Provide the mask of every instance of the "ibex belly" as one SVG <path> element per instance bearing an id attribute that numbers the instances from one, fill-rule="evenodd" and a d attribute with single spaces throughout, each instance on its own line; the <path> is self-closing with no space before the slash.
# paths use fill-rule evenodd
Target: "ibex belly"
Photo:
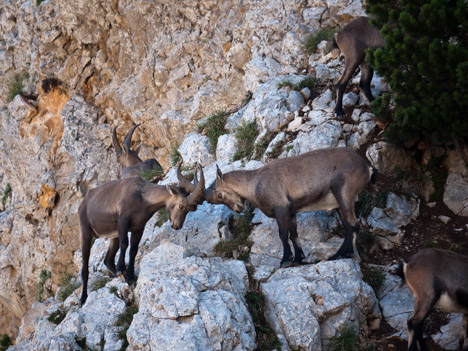
<path id="1" fill-rule="evenodd" d="M 443 292 L 445 293 L 442 293 L 439 299 L 434 306 L 439 309 L 445 312 L 450 313 L 468 313 L 468 309 L 462 306 L 455 300 L 451 298 L 448 294 L 449 293 Z"/>
<path id="2" fill-rule="evenodd" d="M 335 197 L 331 191 L 328 192 L 328 193 L 323 196 L 319 200 L 309 204 L 299 209 L 298 212 L 306 212 L 322 210 L 331 210 L 339 207 L 338 203 Z"/>

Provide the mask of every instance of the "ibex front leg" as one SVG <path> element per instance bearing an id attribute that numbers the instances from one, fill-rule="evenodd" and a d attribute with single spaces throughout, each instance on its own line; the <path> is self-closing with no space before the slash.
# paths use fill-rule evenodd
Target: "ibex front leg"
<path id="1" fill-rule="evenodd" d="M 124 217 L 120 217 L 117 224 L 119 240 L 120 244 L 120 254 L 117 266 L 117 276 L 123 275 L 126 279 L 125 255 L 129 244 L 128 235 L 128 219 Z"/>
<path id="2" fill-rule="evenodd" d="M 138 251 L 138 249 L 139 243 L 142 237 L 144 229 L 139 231 L 136 231 L 132 232 L 131 236 L 130 245 L 130 249 L 129 262 L 127 270 L 127 281 L 129 284 L 133 282 L 136 278 L 134 268 L 135 258 Z"/>

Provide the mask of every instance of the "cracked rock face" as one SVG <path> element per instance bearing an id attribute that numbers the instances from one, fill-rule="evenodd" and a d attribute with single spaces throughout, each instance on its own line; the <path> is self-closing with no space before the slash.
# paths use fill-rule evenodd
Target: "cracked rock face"
<path id="1" fill-rule="evenodd" d="M 135 293 L 139 303 L 139 311 L 135 316 L 127 335 L 132 350 L 152 350 L 156 349 L 173 350 L 255 350 L 255 332 L 252 320 L 245 304 L 244 296 L 247 291 L 248 281 L 245 265 L 239 261 L 223 261 L 219 258 L 207 259 L 192 256 L 186 258 L 182 247 L 164 241 L 161 245 L 144 257 Z"/>

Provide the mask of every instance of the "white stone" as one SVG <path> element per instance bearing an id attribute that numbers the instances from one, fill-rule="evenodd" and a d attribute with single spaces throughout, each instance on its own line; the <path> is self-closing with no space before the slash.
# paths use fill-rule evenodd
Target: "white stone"
<path id="1" fill-rule="evenodd" d="M 212 148 L 209 141 L 207 137 L 196 133 L 189 133 L 185 138 L 183 142 L 178 149 L 183 161 L 186 166 L 193 167 L 198 164 L 206 165 L 214 161 L 215 157 L 214 157 Z"/>
<path id="2" fill-rule="evenodd" d="M 293 142 L 293 148 L 289 151 L 288 155 L 293 156 L 297 155 L 313 150 L 324 148 L 332 147 L 336 147 L 342 132 L 340 123 L 336 121 L 328 121 L 316 127 L 309 133 L 304 132 L 300 132 L 296 138 Z"/>
<path id="3" fill-rule="evenodd" d="M 288 126 L 287 130 L 290 131 L 294 131 L 298 130 L 300 126 L 301 126 L 303 122 L 303 118 L 301 117 L 296 117 L 293 121 L 288 124 Z"/>
<path id="4" fill-rule="evenodd" d="M 447 166 L 448 172 L 443 199 L 444 202 L 451 211 L 457 215 L 468 216 L 468 167 L 464 162 L 458 151 L 449 151 L 447 159 L 445 162 Z"/>
<path id="5" fill-rule="evenodd" d="M 233 157 L 237 150 L 237 140 L 234 134 L 224 134 L 219 137 L 216 150 L 216 159 L 220 161 L 232 161 Z"/>

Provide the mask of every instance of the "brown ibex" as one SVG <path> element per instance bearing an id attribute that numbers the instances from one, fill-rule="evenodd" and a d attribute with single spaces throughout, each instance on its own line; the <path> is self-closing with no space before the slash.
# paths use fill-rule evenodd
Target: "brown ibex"
<path id="1" fill-rule="evenodd" d="M 244 208 L 244 200 L 247 200 L 262 211 L 266 216 L 276 219 L 279 229 L 279 235 L 283 245 L 283 256 L 281 262 L 281 268 L 292 264 L 292 254 L 288 241 L 290 237 L 295 250 L 294 261 L 299 264 L 305 257 L 299 242 L 297 230 L 296 213 L 301 212 L 339 208 L 339 214 L 346 232 L 344 241 L 341 247 L 330 259 L 352 257 L 356 252 L 355 242 L 359 228 L 354 211 L 354 203 L 357 199 L 359 194 L 372 178 L 374 168 L 353 150 L 345 148 L 328 148 L 308 152 L 298 156 L 282 159 L 278 159 L 256 170 L 239 170 L 229 172 L 223 175 L 219 167 L 217 173 L 216 184 L 205 191 L 205 199 L 209 202 L 216 204 L 224 204 L 236 212 L 241 212 Z"/>
<path id="2" fill-rule="evenodd" d="M 117 126 L 112 129 L 112 138 L 113 144 L 120 167 L 120 179 L 136 176 L 140 176 L 142 172 L 154 170 L 163 174 L 163 169 L 156 159 L 148 159 L 144 161 L 138 156 L 140 149 L 139 145 L 135 150 L 131 150 L 131 141 L 134 131 L 140 124 L 133 126 L 127 134 L 121 147 L 116 134 Z"/>
<path id="3" fill-rule="evenodd" d="M 410 257 L 409 262 L 400 264 L 398 273 L 414 295 L 414 312 L 412 317 L 408 322 L 408 351 L 427 350 L 423 338 L 423 323 L 430 310 L 434 307 L 448 313 L 463 313 L 463 320 L 464 336 L 463 351 L 468 351 L 468 257 L 448 251 L 439 249 L 425 249 Z"/>
<path id="4" fill-rule="evenodd" d="M 361 65 L 361 76 L 359 86 L 363 91 L 369 101 L 372 102 L 374 98 L 371 92 L 371 83 L 373 75 L 373 70 L 368 63 L 365 62 L 366 50 L 368 48 L 376 49 L 385 45 L 385 41 L 379 31 L 369 23 L 369 17 L 359 17 L 348 24 L 334 37 L 334 46 L 338 48 L 343 54 L 345 58 L 345 66 L 343 74 L 336 86 L 338 90 L 335 112 L 338 117 L 343 115 L 342 101 L 344 92 L 347 84 L 352 77 L 359 65 Z"/>
<path id="5" fill-rule="evenodd" d="M 183 188 L 170 185 L 157 185 L 145 181 L 140 177 L 132 177 L 108 182 L 89 191 L 86 195 L 78 210 L 81 230 L 82 270 L 81 274 L 83 283 L 81 299 L 83 305 L 87 298 L 88 268 L 92 239 L 96 237 L 111 238 L 104 262 L 107 268 L 114 274 L 123 275 L 130 284 L 135 278 L 134 263 L 140 241 L 146 224 L 156 211 L 164 207 L 166 208 L 173 229 L 181 229 L 188 211 L 195 211 L 198 203 L 203 200 L 205 181 L 202 169 L 200 165 L 200 180 L 189 195 Z M 130 247 L 130 254 L 128 268 L 125 267 L 125 252 L 129 245 L 128 232 L 131 232 Z M 116 269 L 114 259 L 120 247 L 120 254 Z"/>

